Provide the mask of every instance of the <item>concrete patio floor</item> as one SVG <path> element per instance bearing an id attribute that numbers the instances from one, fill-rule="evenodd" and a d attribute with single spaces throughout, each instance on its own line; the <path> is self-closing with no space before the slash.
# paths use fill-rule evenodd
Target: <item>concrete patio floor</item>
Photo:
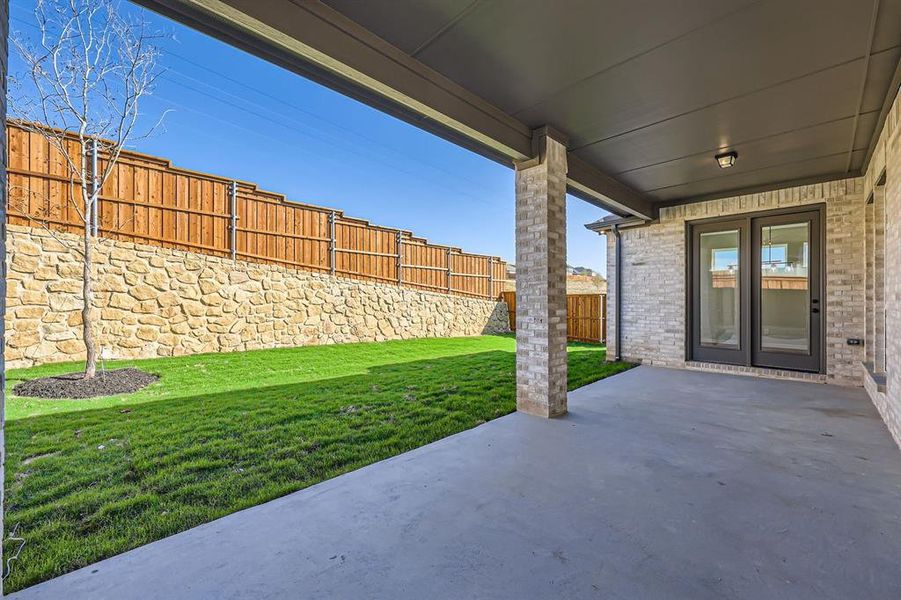
<path id="1" fill-rule="evenodd" d="M 645 367 L 641 367 L 570 393 L 570 415 L 552 421 L 515 413 L 424 447 L 104 561 L 13 595 L 15 599 L 348 598 L 694 598 L 901 598 L 901 455 L 862 389 Z"/>

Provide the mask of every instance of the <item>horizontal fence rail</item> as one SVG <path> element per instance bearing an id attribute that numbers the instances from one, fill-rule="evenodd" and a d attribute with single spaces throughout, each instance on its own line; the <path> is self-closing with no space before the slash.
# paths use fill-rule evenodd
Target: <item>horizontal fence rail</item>
<path id="1" fill-rule="evenodd" d="M 577 341 L 597 343 L 606 343 L 607 317 L 607 294 L 568 294 L 567 299 L 567 338 L 572 341 Z M 500 295 L 508 306 L 509 322 L 511 330 L 516 331 L 516 302 L 515 291 L 504 291 Z"/>
<path id="2" fill-rule="evenodd" d="M 258 189 L 257 185 L 175 167 L 167 160 L 124 150 L 99 194 L 97 224 L 99 235 L 120 240 L 283 266 L 349 278 L 401 285 L 428 291 L 496 299 L 506 276 L 506 265 L 500 258 L 464 252 L 460 249 L 432 244 L 408 231 L 379 226 L 332 209 L 289 201 L 282 195 Z M 62 232 L 81 233 L 84 225 L 75 207 L 80 207 L 81 182 L 71 175 L 60 155 L 40 134 L 11 121 L 7 128 L 9 201 L 8 223 L 28 226 L 43 225 Z M 77 139 L 70 140 L 69 155 L 78 157 L 81 149 Z M 109 158 L 101 150 L 96 160 L 102 171 Z"/>

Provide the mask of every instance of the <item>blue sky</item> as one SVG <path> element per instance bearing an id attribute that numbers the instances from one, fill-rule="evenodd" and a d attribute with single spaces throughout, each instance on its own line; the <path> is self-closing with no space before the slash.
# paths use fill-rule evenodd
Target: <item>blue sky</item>
<path id="1" fill-rule="evenodd" d="M 162 43 L 164 74 L 142 110 L 149 120 L 168 110 L 163 131 L 137 144 L 136 150 L 168 158 L 178 166 L 254 182 L 266 189 L 286 194 L 292 200 L 328 206 L 382 225 L 408 229 L 437 243 L 459 246 L 468 251 L 495 255 L 514 262 L 514 216 L 513 171 L 271 64 L 131 4 L 122 3 L 122 10 L 144 13 L 154 26 L 173 35 Z M 568 200 L 568 263 L 605 273 L 604 239 L 582 227 L 607 213 L 572 196 Z M 33 0 L 11 0 L 11 30 L 33 35 Z M 12 50 L 11 72 L 20 66 Z"/>

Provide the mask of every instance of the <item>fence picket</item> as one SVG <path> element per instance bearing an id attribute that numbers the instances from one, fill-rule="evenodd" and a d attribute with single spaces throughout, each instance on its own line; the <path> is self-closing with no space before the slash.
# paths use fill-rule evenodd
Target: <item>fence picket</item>
<path id="1" fill-rule="evenodd" d="M 258 189 L 255 185 L 175 167 L 168 160 L 125 150 L 100 192 L 97 212 L 99 235 L 121 240 L 285 266 L 372 281 L 389 282 L 417 289 L 495 299 L 495 282 L 506 278 L 506 264 L 499 258 L 467 253 L 432 244 L 407 232 L 380 227 L 327 208 L 288 201 L 284 196 Z M 59 153 L 40 135 L 11 120 L 7 128 L 9 194 L 8 223 L 15 225 L 34 226 L 41 223 L 60 231 L 76 233 L 83 229 L 77 212 L 69 206 L 70 193 L 79 196 L 81 181 L 71 180 Z M 102 168 L 108 157 L 101 150 L 96 157 Z M 73 137 L 70 147 L 78 153 L 79 147 Z"/>
<path id="2" fill-rule="evenodd" d="M 567 299 L 567 338 L 572 341 L 578 341 L 600 343 L 606 343 L 606 335 L 607 309 L 606 294 L 568 294 Z M 516 299 L 514 290 L 501 292 L 501 297 L 508 306 L 509 322 L 511 330 L 516 331 Z"/>

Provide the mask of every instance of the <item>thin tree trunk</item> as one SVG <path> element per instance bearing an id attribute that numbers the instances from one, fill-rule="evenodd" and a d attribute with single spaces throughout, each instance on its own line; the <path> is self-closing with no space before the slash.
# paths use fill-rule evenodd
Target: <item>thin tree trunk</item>
<path id="1" fill-rule="evenodd" d="M 88 202 L 85 217 L 83 260 L 83 284 L 82 288 L 83 302 L 82 316 L 83 336 L 86 352 L 86 361 L 84 379 L 89 379 L 95 377 L 97 360 L 96 349 L 93 334 L 94 304 L 94 297 L 92 275 L 92 251 L 93 242 L 91 232 L 91 215 L 93 200 Z"/>

